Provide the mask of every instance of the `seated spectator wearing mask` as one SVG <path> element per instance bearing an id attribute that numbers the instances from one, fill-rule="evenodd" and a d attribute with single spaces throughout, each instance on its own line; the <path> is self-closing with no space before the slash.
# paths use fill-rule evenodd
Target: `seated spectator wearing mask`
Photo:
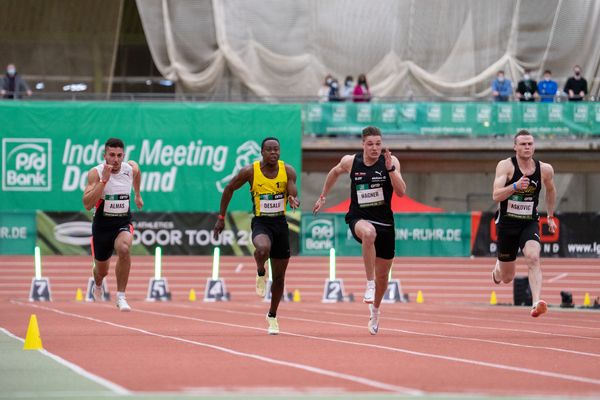
<path id="1" fill-rule="evenodd" d="M 344 100 L 340 95 L 340 89 L 338 81 L 336 78 L 333 78 L 330 85 L 330 89 L 328 97 L 329 101 L 332 102 L 344 101 Z"/>
<path id="2" fill-rule="evenodd" d="M 582 77 L 581 72 L 581 68 L 579 65 L 575 65 L 574 69 L 574 76 L 568 79 L 563 90 L 568 95 L 569 101 L 582 101 L 588 92 L 588 88 L 586 79 Z"/>
<path id="3" fill-rule="evenodd" d="M 21 77 L 17 72 L 14 64 L 8 64 L 6 70 L 6 74 L 2 80 L 2 87 L 0 93 L 5 99 L 21 99 L 23 92 L 28 96 L 32 96 L 32 92 L 25 81 Z"/>
<path id="4" fill-rule="evenodd" d="M 516 95 L 519 101 L 534 102 L 537 95 L 537 85 L 536 81 L 531 78 L 531 72 L 529 69 L 525 69 L 523 79 L 519 81 L 517 86 Z"/>
<path id="5" fill-rule="evenodd" d="M 503 69 L 497 72 L 497 77 L 492 83 L 491 88 L 494 101 L 503 102 L 507 102 L 512 94 L 512 82 L 508 79 L 505 78 Z"/>
<path id="6" fill-rule="evenodd" d="M 345 79 L 344 84 L 341 95 L 346 100 L 352 100 L 353 93 L 354 89 L 353 77 L 348 75 Z"/>
<path id="7" fill-rule="evenodd" d="M 551 70 L 545 70 L 544 73 L 543 80 L 539 81 L 537 86 L 537 90 L 540 97 L 540 102 L 553 102 L 555 97 L 558 90 L 558 86 L 556 82 L 551 79 Z"/>

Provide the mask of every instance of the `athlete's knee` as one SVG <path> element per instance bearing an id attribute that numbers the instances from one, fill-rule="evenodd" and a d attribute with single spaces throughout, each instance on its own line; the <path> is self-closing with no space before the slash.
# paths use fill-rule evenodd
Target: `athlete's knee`
<path id="1" fill-rule="evenodd" d="M 107 276 L 108 275 L 108 271 L 106 270 L 98 270 L 97 269 L 96 274 L 99 278 L 103 278 Z"/>
<path id="2" fill-rule="evenodd" d="M 102 278 L 106 277 L 108 274 L 108 265 L 104 265 L 104 261 L 101 265 L 98 261 L 95 263 L 94 270 L 94 274 L 99 277 Z"/>
<path id="3" fill-rule="evenodd" d="M 377 234 L 375 229 L 371 227 L 372 228 L 367 229 L 363 232 L 361 240 L 366 244 L 372 244 L 376 241 Z"/>
<path id="4" fill-rule="evenodd" d="M 535 252 L 529 252 L 524 255 L 527 263 L 530 268 L 539 266 L 540 258 L 539 253 Z"/>
<path id="5" fill-rule="evenodd" d="M 504 261 L 500 260 L 501 262 L 498 269 L 499 277 L 502 282 L 506 284 L 512 282 L 516 274 L 516 266 L 514 260 L 510 261 Z"/>
<path id="6" fill-rule="evenodd" d="M 115 248 L 118 256 L 121 257 L 125 257 L 129 256 L 131 244 L 130 243 L 126 241 L 121 241 L 123 242 L 118 243 Z"/>
<path id="7" fill-rule="evenodd" d="M 515 274 L 514 270 L 513 272 L 506 273 L 502 274 L 502 275 L 501 279 L 503 283 L 507 284 L 512 282 L 514 278 Z"/>
<path id="8" fill-rule="evenodd" d="M 264 260 L 268 258 L 270 252 L 270 248 L 267 246 L 257 246 L 255 249 L 254 254 L 256 258 L 262 259 Z"/>

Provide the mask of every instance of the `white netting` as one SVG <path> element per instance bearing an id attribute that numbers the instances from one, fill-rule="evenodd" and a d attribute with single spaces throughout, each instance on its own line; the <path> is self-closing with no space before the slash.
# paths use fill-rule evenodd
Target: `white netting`
<path id="1" fill-rule="evenodd" d="M 561 87 L 575 64 L 580 64 L 593 92 L 597 91 L 598 83 L 595 78 L 600 60 L 600 48 L 595 41 L 600 34 L 600 2 L 591 0 L 482 0 L 376 0 L 302 0 L 137 0 L 144 29 L 156 65 L 165 77 L 181 83 L 186 91 L 216 94 L 247 88 L 257 96 L 315 96 L 324 76 L 329 72 L 341 80 L 347 75 L 366 73 L 374 96 L 489 96 L 491 82 L 500 68 L 515 82 L 519 80 L 524 68 L 531 68 L 538 78 L 544 69 L 551 69 Z"/>

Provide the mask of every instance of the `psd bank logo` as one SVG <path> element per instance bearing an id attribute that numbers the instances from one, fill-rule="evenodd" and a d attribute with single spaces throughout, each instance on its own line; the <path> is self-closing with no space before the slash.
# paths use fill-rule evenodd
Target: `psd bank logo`
<path id="1" fill-rule="evenodd" d="M 328 250 L 334 247 L 334 238 L 335 234 L 334 223 L 332 220 L 325 218 L 318 218 L 309 223 L 304 230 L 305 234 L 304 243 L 304 248 L 308 250 Z"/>
<path id="2" fill-rule="evenodd" d="M 2 191 L 51 191 L 51 139 L 25 138 L 6 138 L 2 140 Z"/>

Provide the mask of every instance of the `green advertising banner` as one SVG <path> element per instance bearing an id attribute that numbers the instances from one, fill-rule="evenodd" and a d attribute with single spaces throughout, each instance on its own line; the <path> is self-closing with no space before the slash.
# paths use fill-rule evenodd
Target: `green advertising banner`
<path id="1" fill-rule="evenodd" d="M 0 255 L 26 254 L 33 255 L 36 239 L 36 216 L 35 212 L 8 212 L 0 211 Z"/>
<path id="2" fill-rule="evenodd" d="M 304 134 L 359 134 L 365 126 L 374 125 L 380 128 L 384 133 L 399 134 L 482 136 L 488 135 L 516 133 L 519 129 L 526 129 L 535 134 L 543 135 L 600 134 L 600 103 L 590 102 L 534 103 L 528 102 L 499 102 L 463 103 L 451 102 L 437 103 L 425 102 L 373 103 L 328 102 L 305 104 L 303 110 Z"/>
<path id="3" fill-rule="evenodd" d="M 448 256 L 465 257 L 470 255 L 471 225 L 471 214 L 410 213 L 394 214 L 396 237 L 395 251 L 397 257 L 410 256 Z M 337 255 L 346 256 L 361 256 L 361 246 L 353 237 L 344 219 L 345 214 L 324 213 L 317 216 L 303 215 L 301 221 L 301 255 L 328 255 L 330 248 L 335 247 Z"/>
<path id="4" fill-rule="evenodd" d="M 299 105 L 231 104 L 207 103 L 131 103 L 109 102 L 19 102 L 0 102 L 0 125 L 2 129 L 2 191 L 0 195 L 0 210 L 21 210 L 78 211 L 83 209 L 82 198 L 89 170 L 103 161 L 104 142 L 111 136 L 124 140 L 126 157 L 138 162 L 142 171 L 142 192 L 145 204 L 144 211 L 218 211 L 222 190 L 241 168 L 261 158 L 260 145 L 264 137 L 273 136 L 281 141 L 281 159 L 295 168 L 299 180 L 301 168 L 301 113 Z M 249 189 L 247 185 L 235 193 L 229 207 L 230 211 L 251 211 Z"/>

